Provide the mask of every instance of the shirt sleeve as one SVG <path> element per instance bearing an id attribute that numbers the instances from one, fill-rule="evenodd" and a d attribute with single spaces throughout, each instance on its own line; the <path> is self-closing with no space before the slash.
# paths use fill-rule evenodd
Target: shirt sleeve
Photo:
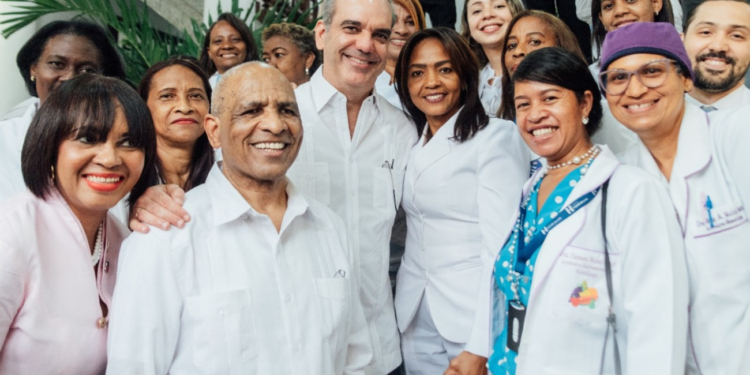
<path id="1" fill-rule="evenodd" d="M 133 233 L 123 244 L 120 254 L 118 269 L 118 276 L 112 303 L 108 337 L 108 359 L 107 374 L 114 375 L 127 374 L 140 375 L 168 373 L 178 342 L 184 293 L 180 288 L 170 260 L 171 245 L 162 231 L 153 230 L 148 235 Z"/>
<path id="2" fill-rule="evenodd" d="M 18 251 L 3 241 L 0 241 L 0 352 L 2 351 L 6 338 L 20 308 L 24 298 L 24 278 L 25 268 Z"/>
<path id="3" fill-rule="evenodd" d="M 609 251 L 623 254 L 620 279 L 621 288 L 614 287 L 615 293 L 621 289 L 621 296 L 614 295 L 616 312 L 624 314 L 618 320 L 627 322 L 627 357 L 622 359 L 629 373 L 640 374 L 683 374 L 687 344 L 688 318 L 688 277 L 682 233 L 668 193 L 657 181 L 644 173 L 635 186 L 629 180 L 635 180 L 632 173 L 611 180 L 607 208 L 607 235 Z M 633 188 L 621 189 L 617 187 L 630 184 Z"/>
<path id="4" fill-rule="evenodd" d="M 472 332 L 464 350 L 487 358 L 490 345 L 490 292 L 493 263 L 513 222 L 513 215 L 519 203 L 523 186 L 529 175 L 530 154 L 516 127 L 512 122 L 504 121 L 496 122 L 492 121 L 484 131 L 488 139 L 483 140 L 479 153 L 479 164 L 477 169 L 479 184 L 478 198 L 479 216 L 483 244 L 482 261 L 484 265 Z M 476 136 L 484 136 L 481 132 Z"/>

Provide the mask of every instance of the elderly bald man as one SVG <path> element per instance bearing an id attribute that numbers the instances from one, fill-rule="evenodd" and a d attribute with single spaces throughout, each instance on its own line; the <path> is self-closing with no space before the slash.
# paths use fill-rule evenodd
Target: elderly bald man
<path id="1" fill-rule="evenodd" d="M 214 93 L 212 114 L 206 117 L 206 131 L 213 148 L 222 147 L 224 160 L 213 167 L 205 184 L 186 193 L 184 207 L 193 219 L 182 229 L 133 234 L 122 247 L 109 330 L 108 374 L 362 374 L 372 355 L 366 323 L 348 261 L 348 248 L 343 223 L 332 211 L 320 203 L 303 197 L 285 175 L 298 153 L 304 134 L 292 86 L 278 70 L 263 63 L 249 62 L 236 67 L 224 74 Z"/>

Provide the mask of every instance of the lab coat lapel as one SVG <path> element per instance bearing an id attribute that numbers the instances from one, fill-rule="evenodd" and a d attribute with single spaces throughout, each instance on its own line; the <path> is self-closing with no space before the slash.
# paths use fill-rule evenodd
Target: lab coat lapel
<path id="1" fill-rule="evenodd" d="M 418 180 L 422 173 L 430 166 L 450 153 L 454 142 L 451 138 L 453 137 L 456 117 L 460 110 L 441 127 L 427 144 L 424 145 L 425 135 L 428 130 L 427 124 L 424 129 L 418 145 L 423 145 L 416 156 L 414 161 L 415 167 L 415 181 Z"/>
<path id="2" fill-rule="evenodd" d="M 581 231 L 586 220 L 588 209 L 588 204 L 559 224 L 554 230 L 550 231 L 541 248 L 535 266 L 534 280 L 532 284 L 529 305 L 532 303 L 540 288 L 544 285 L 549 273 L 564 250 Z M 608 180 L 620 164 L 614 155 L 607 146 L 599 146 L 603 149 L 594 161 L 585 175 L 575 187 L 566 201 L 565 206 L 586 194 L 594 190 Z"/>
<path id="3" fill-rule="evenodd" d="M 687 226 L 686 221 L 689 197 L 687 178 L 706 168 L 710 162 L 712 157 L 708 142 L 711 136 L 709 131 L 708 116 L 700 109 L 687 103 L 678 139 L 678 148 L 671 174 L 669 188 L 671 197 L 681 224 L 684 234 Z"/>

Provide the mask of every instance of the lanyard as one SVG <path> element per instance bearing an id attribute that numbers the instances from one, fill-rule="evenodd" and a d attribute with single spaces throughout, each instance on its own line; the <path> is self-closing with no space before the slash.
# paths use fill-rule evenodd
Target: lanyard
<path id="1" fill-rule="evenodd" d="M 556 226 L 576 212 L 581 208 L 593 200 L 601 188 L 599 187 L 594 190 L 577 199 L 558 213 L 555 218 L 540 230 L 535 232 L 530 240 L 526 243 L 525 239 L 517 238 L 517 247 L 518 249 L 517 260 L 514 268 L 517 273 L 523 275 L 526 268 L 526 263 L 536 251 L 544 240 L 549 232 Z M 519 221 L 520 225 L 524 224 L 526 213 L 526 205 L 524 200 L 519 209 L 520 220 Z"/>

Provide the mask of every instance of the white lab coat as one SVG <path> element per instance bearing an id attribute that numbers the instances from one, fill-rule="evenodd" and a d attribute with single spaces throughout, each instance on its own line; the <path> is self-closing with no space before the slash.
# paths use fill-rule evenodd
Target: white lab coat
<path id="1" fill-rule="evenodd" d="M 737 372 L 731 371 L 742 358 L 742 350 L 750 345 L 750 323 L 742 322 L 749 319 L 750 295 L 750 225 L 746 208 L 750 198 L 750 170 L 747 165 L 750 155 L 750 148 L 747 143 L 750 132 L 747 121 L 750 116 L 750 108 L 727 112 L 724 116 L 712 118 L 709 125 L 708 116 L 700 109 L 687 103 L 680 130 L 678 147 L 669 182 L 662 175 L 650 153 L 640 141 L 632 148 L 621 155 L 623 162 L 636 165 L 662 180 L 669 190 L 674 208 L 682 226 L 690 278 L 690 328 L 692 347 L 688 352 L 688 374 L 747 374 L 750 368 L 746 366 Z M 711 201 L 711 219 L 706 206 L 709 197 Z"/>
<path id="2" fill-rule="evenodd" d="M 399 109 L 403 110 L 403 106 L 401 102 L 395 87 L 395 83 L 391 83 L 392 76 L 386 71 L 383 71 L 378 77 L 375 83 L 375 91 L 386 100 L 395 107 Z"/>
<path id="3" fill-rule="evenodd" d="M 7 199 L 21 192 L 26 190 L 21 169 L 21 153 L 24 141 L 30 124 L 37 111 L 38 103 L 38 99 L 30 104 L 22 116 L 5 120 L 0 123 L 0 201 Z"/>
<path id="4" fill-rule="evenodd" d="M 716 111 L 709 112 L 710 117 L 717 115 L 719 111 L 732 110 L 736 110 L 742 107 L 750 107 L 750 89 L 743 85 L 723 98 L 713 103 L 707 105 L 716 108 Z M 685 95 L 686 102 L 699 107 L 705 105 L 688 94 Z"/>
<path id="5" fill-rule="evenodd" d="M 459 111 L 439 129 L 428 143 L 424 144 L 424 135 L 413 148 L 407 168 L 402 204 L 406 212 L 407 222 L 407 236 L 404 256 L 397 276 L 395 306 L 399 330 L 403 333 L 410 325 L 422 298 L 426 297 L 436 329 L 444 339 L 457 343 L 468 343 L 474 325 L 481 273 L 487 260 L 482 257 L 486 248 L 496 252 L 502 245 L 502 232 L 513 219 L 521 188 L 529 173 L 529 152 L 516 127 L 512 122 L 494 118 L 472 138 L 462 143 L 453 139 L 454 129 Z M 480 333 L 472 346 L 465 349 L 487 356 L 488 336 Z"/>
<path id="6" fill-rule="evenodd" d="M 612 269 L 614 308 L 617 318 L 617 336 L 624 374 L 683 374 L 687 335 L 688 293 L 684 251 L 679 226 L 672 210 L 667 192 L 651 177 L 634 167 L 621 165 L 607 146 L 602 146 L 602 151 L 566 200 L 567 205 L 601 185 L 610 177 L 607 207 L 607 237 Z M 598 193 L 593 200 L 550 231 L 538 253 L 517 363 L 517 375 L 571 374 L 598 374 L 605 333 L 609 301 L 605 276 L 601 214 L 602 193 Z M 599 292 L 595 307 L 573 306 L 569 300 L 572 293 L 584 281 Z M 494 276 L 489 276 L 483 284 L 484 312 L 489 311 L 490 292 L 486 289 L 494 284 Z M 605 374 L 614 374 L 612 345 L 611 340 L 606 351 Z M 539 171 L 524 185 L 524 195 L 528 194 L 538 176 Z M 512 224 L 506 228 L 505 240 L 511 235 Z M 483 276 L 492 275 L 493 263 Z M 503 322 L 502 316 L 495 316 L 497 322 Z"/>

